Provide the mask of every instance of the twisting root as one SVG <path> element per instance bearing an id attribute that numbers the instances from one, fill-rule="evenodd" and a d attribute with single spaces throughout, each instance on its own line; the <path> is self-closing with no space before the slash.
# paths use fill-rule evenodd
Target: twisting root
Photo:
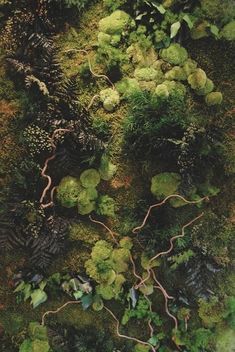
<path id="1" fill-rule="evenodd" d="M 88 58 L 88 63 L 90 71 L 92 74 L 94 76 L 98 78 L 103 78 L 109 82 L 113 89 L 115 89 L 115 87 L 113 83 L 106 75 L 102 74 L 98 74 L 93 71 L 89 57 Z M 65 51 L 63 51 L 67 53 L 72 51 L 77 52 L 81 52 L 87 54 L 85 55 L 89 55 L 88 51 L 84 49 L 79 49 L 73 48 L 75 49 L 70 49 Z"/>
<path id="2" fill-rule="evenodd" d="M 137 274 L 136 269 L 135 263 L 132 255 L 130 253 L 130 259 L 133 266 L 133 273 L 136 278 L 142 280 L 142 277 L 141 276 Z"/>
<path id="3" fill-rule="evenodd" d="M 100 225 L 104 227 L 110 234 L 115 243 L 118 244 L 118 242 L 115 237 L 114 232 L 106 225 L 102 222 L 100 221 L 98 221 L 92 218 L 91 214 L 89 217 L 89 218 L 92 222 Z"/>
<path id="4" fill-rule="evenodd" d="M 51 193 L 51 202 L 47 203 L 48 204 L 43 204 L 43 201 L 46 195 L 48 190 L 50 189 L 52 182 L 52 180 L 50 176 L 45 173 L 48 167 L 48 163 L 56 157 L 55 153 L 56 149 L 56 146 L 54 142 L 55 137 L 57 133 L 64 132 L 69 132 L 72 130 L 68 129 L 60 128 L 54 131 L 50 140 L 52 148 L 52 155 L 48 158 L 46 160 L 44 164 L 44 166 L 41 172 L 41 176 L 47 179 L 48 180 L 47 184 L 42 193 L 40 200 L 41 206 L 42 208 L 46 208 L 50 206 L 53 206 L 53 197 L 54 189 Z"/>
<path id="5" fill-rule="evenodd" d="M 150 343 L 146 342 L 145 342 L 134 337 L 132 337 L 125 335 L 121 334 L 119 330 L 120 324 L 119 320 L 117 318 L 111 310 L 105 306 L 104 307 L 104 308 L 113 318 L 116 322 L 117 323 L 116 328 L 116 332 L 118 336 L 126 339 L 131 340 L 146 346 L 149 346 L 153 352 L 156 352 L 156 350 Z"/>
<path id="6" fill-rule="evenodd" d="M 170 239 L 170 246 L 168 250 L 166 251 L 161 252 L 157 254 L 153 257 L 150 260 L 150 262 L 154 261 L 154 260 L 163 255 L 169 254 L 172 250 L 174 246 L 172 242 L 179 238 L 183 238 L 185 235 L 185 229 L 193 223 L 199 219 L 204 215 L 203 211 L 202 213 L 192 220 L 186 224 L 182 227 L 181 234 L 175 236 Z"/>
<path id="7" fill-rule="evenodd" d="M 168 295 L 168 294 L 164 288 L 161 284 L 157 279 L 155 273 L 153 269 L 151 269 L 152 276 L 157 285 L 158 286 L 160 287 L 165 296 L 169 299 L 174 299 L 174 297 Z"/>
<path id="8" fill-rule="evenodd" d="M 95 100 L 96 99 L 100 97 L 97 93 L 96 95 L 93 96 L 87 108 L 87 110 L 89 110 L 93 104 Z"/>
<path id="9" fill-rule="evenodd" d="M 201 202 L 205 200 L 209 200 L 209 198 L 208 197 L 204 197 L 196 201 L 190 201 L 184 198 L 184 197 L 177 194 L 174 194 L 167 196 L 164 200 L 159 203 L 152 205 L 149 207 L 145 217 L 141 225 L 137 227 L 132 230 L 133 233 L 137 233 L 139 231 L 144 227 L 151 212 L 151 210 L 157 207 L 160 207 L 167 202 L 167 200 L 171 199 L 172 198 L 178 198 L 184 201 L 185 203 L 190 204 L 196 204 Z"/>
<path id="10" fill-rule="evenodd" d="M 43 314 L 41 322 L 41 325 L 44 326 L 45 324 L 45 317 L 48 315 L 52 314 L 56 314 L 67 306 L 71 304 L 79 304 L 82 302 L 78 301 L 69 301 L 67 302 L 55 310 L 53 311 L 47 311 Z"/>
<path id="11" fill-rule="evenodd" d="M 165 310 L 167 315 L 174 321 L 176 331 L 178 328 L 178 323 L 177 319 L 174 315 L 169 312 L 168 305 L 168 300 L 167 295 L 166 295 L 164 290 L 161 290 L 163 289 L 159 286 L 153 286 L 158 289 L 162 292 L 165 299 Z"/>
<path id="12" fill-rule="evenodd" d="M 49 203 L 45 204 L 41 204 L 41 207 L 44 209 L 50 207 L 52 207 L 54 204 L 54 193 L 57 187 L 58 186 L 55 186 L 51 189 L 50 196 L 51 201 Z"/>
<path id="13" fill-rule="evenodd" d="M 151 323 L 152 322 L 151 317 L 148 321 L 148 325 L 150 330 L 150 337 L 152 337 L 154 333 L 154 329 Z M 149 298 L 145 295 L 144 296 L 146 300 L 149 304 L 149 308 L 151 313 L 153 312 L 152 309 L 152 303 Z"/>

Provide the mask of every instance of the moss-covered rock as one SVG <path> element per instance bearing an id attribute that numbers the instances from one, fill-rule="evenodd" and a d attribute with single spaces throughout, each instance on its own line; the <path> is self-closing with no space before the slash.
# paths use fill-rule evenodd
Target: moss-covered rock
<path id="1" fill-rule="evenodd" d="M 141 90 L 140 87 L 139 82 L 134 78 L 124 78 L 116 84 L 116 88 L 119 93 L 125 98 L 127 98 L 132 95 L 132 94 Z"/>
<path id="2" fill-rule="evenodd" d="M 117 34 L 123 34 L 121 33 L 129 28 L 127 27 L 134 27 L 135 23 L 133 19 L 126 13 L 125 12 L 120 10 L 115 10 L 111 15 L 104 18 L 100 20 L 99 25 L 99 31 L 102 32 L 112 35 Z"/>
<path id="3" fill-rule="evenodd" d="M 207 94 L 205 98 L 206 104 L 209 106 L 218 105 L 222 103 L 223 97 L 221 92 L 212 92 L 208 94 Z"/>
<path id="4" fill-rule="evenodd" d="M 172 64 L 181 66 L 188 58 L 188 54 L 186 49 L 181 46 L 177 43 L 173 43 L 175 44 L 171 44 L 168 48 L 160 50 L 160 57 L 164 60 Z"/>
<path id="5" fill-rule="evenodd" d="M 224 26 L 220 34 L 221 34 L 221 37 L 229 41 L 231 41 L 235 40 L 235 20 L 234 20 L 230 22 Z"/>
<path id="6" fill-rule="evenodd" d="M 162 84 L 166 86 L 169 92 L 169 94 L 174 94 L 179 96 L 185 96 L 186 92 L 186 89 L 183 83 L 177 81 L 173 81 L 165 80 Z"/>
<path id="7" fill-rule="evenodd" d="M 108 88 L 101 91 L 100 92 L 100 98 L 103 103 L 103 105 L 104 109 L 110 112 L 113 112 L 120 102 L 120 97 L 118 91 L 115 90 L 111 88 Z"/>
<path id="8" fill-rule="evenodd" d="M 76 206 L 78 201 L 78 197 L 80 193 L 83 189 L 82 185 L 79 179 L 75 178 L 71 176 L 65 176 L 61 181 L 58 187 L 57 188 L 57 198 L 61 205 L 67 208 L 70 208 Z"/>
<path id="9" fill-rule="evenodd" d="M 202 89 L 205 87 L 207 79 L 206 73 L 201 69 L 199 68 L 197 68 L 194 73 L 190 74 L 188 77 L 188 82 L 192 89 L 193 89 L 197 90 Z"/>
<path id="10" fill-rule="evenodd" d="M 149 48 L 150 49 L 145 50 L 141 47 L 139 43 L 135 43 L 128 47 L 126 52 L 129 58 L 134 65 L 138 65 L 140 67 L 149 67 L 154 64 L 158 57 L 156 52 L 153 47 Z"/>

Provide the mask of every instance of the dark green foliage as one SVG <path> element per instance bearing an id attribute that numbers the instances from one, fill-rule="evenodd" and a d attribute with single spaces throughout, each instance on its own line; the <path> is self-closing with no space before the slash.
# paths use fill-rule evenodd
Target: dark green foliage
<path id="1" fill-rule="evenodd" d="M 130 104 L 131 106 L 128 118 L 124 120 L 124 137 L 130 151 L 135 157 L 141 157 L 143 159 L 150 158 L 157 152 L 159 156 L 164 152 L 164 158 L 167 157 L 167 152 L 171 152 L 171 158 L 177 148 L 171 143 L 171 138 L 180 138 L 184 127 L 187 123 L 185 112 L 186 107 L 184 97 L 180 94 L 176 92 L 167 98 L 159 98 L 145 91 L 143 92 L 137 92 L 130 97 Z"/>

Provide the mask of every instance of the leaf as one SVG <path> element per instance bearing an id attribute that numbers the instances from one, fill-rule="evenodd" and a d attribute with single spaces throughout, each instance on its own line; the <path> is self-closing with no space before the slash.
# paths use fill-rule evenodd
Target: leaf
<path id="1" fill-rule="evenodd" d="M 134 19 L 137 20 L 141 20 L 143 16 L 144 16 L 148 13 L 146 12 L 140 14 Z"/>
<path id="2" fill-rule="evenodd" d="M 14 293 L 16 293 L 24 290 L 25 286 L 25 282 L 23 280 L 16 288 L 14 291 Z"/>
<path id="3" fill-rule="evenodd" d="M 158 337 L 155 335 L 153 335 L 148 341 L 152 346 L 156 346 L 158 342 Z"/>
<path id="4" fill-rule="evenodd" d="M 77 301 L 79 299 L 83 296 L 83 292 L 81 291 L 77 291 L 73 293 L 74 297 Z"/>
<path id="5" fill-rule="evenodd" d="M 132 307 L 135 308 L 137 301 L 137 294 L 135 289 L 134 288 L 133 286 L 129 291 L 129 296 L 132 302 Z"/>
<path id="6" fill-rule="evenodd" d="M 217 38 L 219 37 L 219 28 L 215 25 L 211 24 L 210 26 L 210 30 L 213 35 Z"/>
<path id="7" fill-rule="evenodd" d="M 41 290 L 45 290 L 43 289 L 45 288 L 47 284 L 46 280 L 44 280 L 40 282 L 39 287 Z"/>
<path id="8" fill-rule="evenodd" d="M 183 19 L 187 24 L 190 30 L 191 29 L 192 29 L 194 24 L 193 23 L 193 22 L 188 14 L 185 14 L 183 18 Z"/>
<path id="9" fill-rule="evenodd" d="M 32 292 L 31 286 L 28 282 L 26 285 L 25 283 L 24 292 L 23 290 L 24 298 L 24 302 L 30 297 Z"/>
<path id="10" fill-rule="evenodd" d="M 181 23 L 178 21 L 176 22 L 171 25 L 171 33 L 170 37 L 171 39 L 175 37 L 177 34 L 181 26 Z"/>
<path id="11" fill-rule="evenodd" d="M 40 289 L 36 289 L 36 291 L 35 289 L 31 295 L 31 303 L 33 306 L 33 308 L 35 308 L 46 301 L 47 299 L 47 294 L 43 291 Z"/>
<path id="12" fill-rule="evenodd" d="M 84 295 L 81 299 L 82 306 L 85 311 L 93 302 L 93 299 L 92 294 L 87 294 L 89 295 Z"/>
<path id="13" fill-rule="evenodd" d="M 111 163 L 106 155 L 103 155 L 101 159 L 100 168 L 99 166 L 99 171 L 101 178 L 102 179 L 106 181 L 110 180 L 113 177 L 117 170 L 117 166 Z"/>
<path id="14" fill-rule="evenodd" d="M 164 5 L 159 4 L 161 5 L 153 4 L 152 3 L 153 7 L 157 8 L 157 9 L 161 14 L 165 14 L 166 10 L 163 6 Z"/>

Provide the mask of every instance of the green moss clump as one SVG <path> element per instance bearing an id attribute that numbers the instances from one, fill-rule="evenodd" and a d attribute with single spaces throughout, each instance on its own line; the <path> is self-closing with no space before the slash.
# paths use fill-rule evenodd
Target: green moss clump
<path id="1" fill-rule="evenodd" d="M 166 84 L 162 83 L 164 84 L 159 84 L 156 88 L 154 93 L 159 97 L 164 98 L 168 98 L 169 96 L 169 91 Z"/>
<path id="2" fill-rule="evenodd" d="M 209 22 L 205 20 L 204 20 L 199 23 L 195 24 L 191 30 L 190 35 L 191 33 L 191 38 L 195 40 L 207 37 L 209 36 L 208 32 Z"/>
<path id="3" fill-rule="evenodd" d="M 169 71 L 165 74 L 165 78 L 168 80 L 186 80 L 187 78 L 186 72 L 185 71 L 182 67 L 176 66 L 174 67 Z"/>
<path id="4" fill-rule="evenodd" d="M 106 216 L 114 217 L 115 215 L 115 203 L 114 199 L 108 196 L 109 195 L 104 195 L 99 197 L 97 207 L 97 214 L 101 215 Z"/>
<path id="5" fill-rule="evenodd" d="M 222 302 L 217 298 L 219 297 L 212 296 L 209 301 L 203 299 L 199 299 L 199 306 L 198 313 L 200 318 L 201 318 L 204 325 L 209 328 L 215 326 L 215 324 L 222 322 L 223 318 L 224 308 Z"/>
<path id="6" fill-rule="evenodd" d="M 189 58 L 190 59 L 186 60 L 183 66 L 183 68 L 187 76 L 188 76 L 192 73 L 195 72 L 196 68 L 197 70 L 197 62 Z"/>
<path id="7" fill-rule="evenodd" d="M 231 41 L 235 40 L 235 20 L 234 20 L 230 22 L 224 26 L 220 34 L 221 34 L 221 37 L 229 41 Z"/>
<path id="8" fill-rule="evenodd" d="M 194 73 L 190 74 L 188 77 L 188 82 L 192 89 L 199 90 L 199 89 L 203 89 L 205 87 L 207 79 L 206 74 L 202 69 L 198 68 L 197 68 Z"/>
<path id="9" fill-rule="evenodd" d="M 206 95 L 212 92 L 214 88 L 214 84 L 213 81 L 207 78 L 206 83 L 204 87 L 195 91 L 197 95 Z"/>
<path id="10" fill-rule="evenodd" d="M 140 91 L 140 86 L 138 81 L 134 78 L 124 78 L 116 84 L 116 88 L 118 92 L 122 95 L 123 98 L 127 98 L 131 96 L 134 93 Z"/>
<path id="11" fill-rule="evenodd" d="M 207 94 L 205 98 L 206 103 L 209 107 L 210 106 L 218 105 L 222 103 L 223 97 L 221 92 L 212 92 L 208 94 Z"/>
<path id="12" fill-rule="evenodd" d="M 100 182 L 100 177 L 99 172 L 95 169 L 88 169 L 84 171 L 83 171 L 81 175 L 80 176 L 80 180 L 83 187 L 88 188 L 95 188 Z"/>
<path id="13" fill-rule="evenodd" d="M 83 188 L 79 179 L 69 176 L 65 176 L 61 181 L 57 189 L 57 198 L 63 207 L 70 208 L 76 206 L 78 201 L 78 197 Z"/>
<path id="14" fill-rule="evenodd" d="M 110 112 L 113 112 L 120 102 L 120 97 L 118 91 L 115 90 L 111 88 L 108 88 L 101 91 L 100 92 L 100 98 L 103 103 L 103 105 L 104 109 Z"/>
<path id="15" fill-rule="evenodd" d="M 170 172 L 166 172 L 154 176 L 151 181 L 151 193 L 159 199 L 161 199 L 171 194 L 175 194 L 181 182 L 181 178 L 179 174 Z"/>
<path id="16" fill-rule="evenodd" d="M 216 339 L 216 352 L 232 352 L 234 351 L 235 341 L 235 331 L 231 329 L 222 329 L 217 332 Z"/>
<path id="17" fill-rule="evenodd" d="M 115 10 L 111 15 L 100 20 L 99 25 L 99 31 L 102 32 L 112 35 L 115 34 L 121 34 L 130 27 L 134 27 L 135 23 L 128 14 L 123 11 L 119 10 Z"/>
<path id="18" fill-rule="evenodd" d="M 84 224 L 83 222 L 79 222 L 79 223 L 72 224 L 70 227 L 69 235 L 69 239 L 73 241 L 81 241 L 88 244 L 95 244 L 100 238 L 99 233 L 94 230 L 94 226 L 93 226 L 89 224 Z"/>
<path id="19" fill-rule="evenodd" d="M 175 65 L 179 65 L 181 66 L 188 58 L 188 54 L 186 49 L 181 46 L 177 43 L 175 44 L 171 44 L 168 48 L 160 50 L 160 56 L 163 60 Z"/>
<path id="20" fill-rule="evenodd" d="M 155 70 L 155 69 L 151 67 L 146 67 L 148 68 L 136 68 L 134 73 L 134 77 L 139 81 L 157 81 L 155 82 L 160 83 L 163 81 L 164 75 L 163 77 L 163 72 L 160 70 Z"/>

